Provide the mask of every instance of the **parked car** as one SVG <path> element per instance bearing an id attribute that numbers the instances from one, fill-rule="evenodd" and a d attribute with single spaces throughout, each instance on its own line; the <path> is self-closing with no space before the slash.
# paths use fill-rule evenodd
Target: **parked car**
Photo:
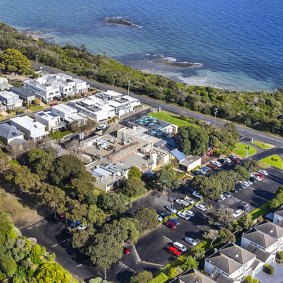
<path id="1" fill-rule="evenodd" d="M 177 257 L 178 257 L 182 254 L 178 249 L 173 246 L 169 246 L 167 249 L 168 252 L 173 255 Z"/>
<path id="2" fill-rule="evenodd" d="M 183 205 L 184 201 L 185 200 L 180 199 L 176 199 L 175 202 L 181 205 Z"/>
<path id="3" fill-rule="evenodd" d="M 181 223 L 175 218 L 170 218 L 167 220 L 176 224 L 177 226 Z"/>
<path id="4" fill-rule="evenodd" d="M 193 239 L 189 237 L 185 237 L 184 241 L 185 239 L 185 241 L 193 246 L 196 246 L 197 244 L 197 242 Z"/>
<path id="5" fill-rule="evenodd" d="M 196 191 L 194 191 L 192 195 L 199 199 L 203 199 L 203 196 L 201 195 Z"/>
<path id="6" fill-rule="evenodd" d="M 189 202 L 190 205 L 194 205 L 194 200 L 187 196 L 185 196 L 184 200 L 185 198 L 185 201 Z"/>
<path id="7" fill-rule="evenodd" d="M 158 214 L 157 219 L 160 223 L 161 222 L 163 221 L 163 217 L 159 215 Z"/>
<path id="8" fill-rule="evenodd" d="M 174 222 L 168 221 L 166 223 L 165 221 L 165 226 L 166 226 L 171 229 L 175 230 L 177 226 Z"/>
<path id="9" fill-rule="evenodd" d="M 206 211 L 207 209 L 205 206 L 205 205 L 197 203 L 195 206 L 197 208 L 202 211 Z"/>
<path id="10" fill-rule="evenodd" d="M 235 210 L 233 213 L 233 217 L 236 218 L 237 218 L 243 214 L 245 212 L 241 209 L 237 209 L 239 210 Z"/>
<path id="11" fill-rule="evenodd" d="M 246 204 L 242 204 L 239 206 L 239 210 L 240 209 L 246 212 L 249 212 L 251 209 L 250 205 L 247 203 Z"/>
<path id="12" fill-rule="evenodd" d="M 131 252 L 129 248 L 125 247 L 123 248 L 123 252 L 125 255 L 129 255 Z"/>
<path id="13" fill-rule="evenodd" d="M 218 201 L 221 201 L 226 199 L 226 198 L 222 193 L 219 197 Z"/>
<path id="14" fill-rule="evenodd" d="M 190 218 L 190 216 L 183 212 L 177 212 L 177 215 L 181 218 L 186 219 L 184 220 L 189 220 Z"/>
<path id="15" fill-rule="evenodd" d="M 239 164 L 241 161 L 242 160 L 238 157 L 236 157 L 232 159 L 233 162 L 237 164 Z"/>
<path id="16" fill-rule="evenodd" d="M 187 250 L 187 248 L 182 244 L 178 242 L 174 242 L 173 245 L 173 246 L 183 253 L 185 253 Z"/>
<path id="17" fill-rule="evenodd" d="M 254 177 L 250 177 L 249 180 L 253 183 L 257 182 L 258 180 Z"/>
<path id="18" fill-rule="evenodd" d="M 266 176 L 270 175 L 269 174 L 266 170 L 259 170 L 258 172 Z"/>
<path id="19" fill-rule="evenodd" d="M 82 224 L 81 221 L 68 221 L 69 226 L 72 228 L 76 228 Z"/>
<path id="20" fill-rule="evenodd" d="M 213 170 L 217 170 L 219 168 L 211 163 L 208 163 L 206 166 Z"/>
<path id="21" fill-rule="evenodd" d="M 211 165 L 212 164 L 219 168 L 222 166 L 220 162 L 218 161 L 211 161 Z"/>
<path id="22" fill-rule="evenodd" d="M 224 192 L 223 194 L 226 198 L 230 198 L 231 196 L 228 192 Z"/>
<path id="23" fill-rule="evenodd" d="M 228 163 L 228 164 L 232 162 L 230 158 L 223 158 L 223 163 Z"/>
<path id="24" fill-rule="evenodd" d="M 163 218 L 170 216 L 170 213 L 167 211 L 157 211 L 157 215 L 158 214 Z"/>
<path id="25" fill-rule="evenodd" d="M 95 128 L 98 130 L 102 130 L 107 128 L 107 125 L 103 124 L 99 125 Z"/>
<path id="26" fill-rule="evenodd" d="M 87 228 L 87 224 L 81 224 L 77 226 L 76 229 L 80 231 L 83 230 L 85 230 Z"/>
<path id="27" fill-rule="evenodd" d="M 177 209 L 176 209 L 172 206 L 171 205 L 167 205 L 165 208 L 171 212 L 173 214 L 177 213 Z"/>
<path id="28" fill-rule="evenodd" d="M 194 216 L 194 212 L 190 210 L 184 210 L 183 212 L 192 217 Z"/>

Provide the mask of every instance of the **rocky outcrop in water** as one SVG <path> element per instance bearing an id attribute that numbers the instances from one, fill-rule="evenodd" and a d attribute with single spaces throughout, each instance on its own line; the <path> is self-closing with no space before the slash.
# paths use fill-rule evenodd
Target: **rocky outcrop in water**
<path id="1" fill-rule="evenodd" d="M 112 25 L 121 25 L 131 27 L 137 28 L 141 28 L 143 27 L 139 25 L 128 19 L 127 17 L 116 16 L 114 17 L 107 17 L 103 19 L 103 21 L 105 24 Z"/>

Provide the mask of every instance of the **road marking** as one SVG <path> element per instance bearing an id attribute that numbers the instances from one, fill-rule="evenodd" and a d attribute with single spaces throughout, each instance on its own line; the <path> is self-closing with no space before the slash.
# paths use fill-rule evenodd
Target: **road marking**
<path id="1" fill-rule="evenodd" d="M 57 246 L 57 244 L 55 244 L 51 246 L 52 248 Z"/>
<path id="2" fill-rule="evenodd" d="M 163 239 L 164 238 L 169 241 L 172 242 L 173 242 L 171 239 L 163 235 Z"/>
<path id="3" fill-rule="evenodd" d="M 77 268 L 82 266 L 82 264 L 79 264 L 76 266 Z"/>
<path id="4" fill-rule="evenodd" d="M 137 272 L 124 263 L 125 262 L 120 261 L 121 264 L 129 270 L 136 274 Z"/>

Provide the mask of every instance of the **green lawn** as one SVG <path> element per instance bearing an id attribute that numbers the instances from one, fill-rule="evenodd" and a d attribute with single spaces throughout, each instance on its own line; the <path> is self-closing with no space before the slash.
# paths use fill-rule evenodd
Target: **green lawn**
<path id="1" fill-rule="evenodd" d="M 253 220 L 258 218 L 258 217 L 262 216 L 266 214 L 270 211 L 270 208 L 268 203 L 265 204 L 260 207 L 255 209 L 249 213 L 252 216 Z"/>
<path id="2" fill-rule="evenodd" d="M 191 123 L 185 120 L 183 120 L 179 118 L 175 115 L 171 113 L 165 111 L 161 111 L 159 112 L 153 113 L 149 113 L 149 115 L 156 118 L 157 119 L 173 124 L 179 127 L 190 126 L 199 127 L 198 125 L 194 124 Z"/>
<path id="3" fill-rule="evenodd" d="M 272 155 L 267 157 L 263 159 L 262 158 L 259 162 L 259 165 L 264 168 L 271 166 L 283 170 L 283 162 L 281 157 L 277 155 Z"/>
<path id="4" fill-rule="evenodd" d="M 259 147 L 260 148 L 264 149 L 268 149 L 272 148 L 272 146 L 268 144 L 258 141 L 254 141 L 251 143 Z"/>
<path id="5" fill-rule="evenodd" d="M 233 152 L 238 155 L 242 157 L 245 157 L 250 156 L 256 154 L 256 152 L 257 152 L 255 148 L 249 145 L 242 143 L 237 143 L 235 148 Z"/>
<path id="6" fill-rule="evenodd" d="M 35 111 L 39 111 L 44 109 L 44 107 L 40 105 L 31 105 L 30 104 L 29 109 L 34 112 Z"/>
<path id="7" fill-rule="evenodd" d="M 59 140 L 65 136 L 72 133 L 71 131 L 66 130 L 64 131 L 57 131 L 50 134 L 51 138 L 57 140 Z"/>

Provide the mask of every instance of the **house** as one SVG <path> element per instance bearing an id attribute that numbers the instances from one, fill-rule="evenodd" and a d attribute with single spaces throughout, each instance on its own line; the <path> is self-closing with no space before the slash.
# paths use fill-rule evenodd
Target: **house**
<path id="1" fill-rule="evenodd" d="M 7 145 L 17 142 L 18 143 L 23 143 L 24 141 L 24 133 L 20 131 L 16 128 L 15 127 L 10 125 L 7 123 L 2 123 L 4 124 L 0 124 L 0 139 Z"/>
<path id="2" fill-rule="evenodd" d="M 9 91 L 4 91 L 0 92 L 0 101 L 5 105 L 7 110 L 11 110 L 16 109 L 22 107 L 23 102 L 20 98 L 19 100 L 19 95 L 13 92 Z"/>
<path id="3" fill-rule="evenodd" d="M 28 104 L 32 103 L 36 98 L 35 93 L 27 88 L 23 87 L 14 87 L 10 89 L 10 91 L 20 96 L 18 97 Z"/>
<path id="4" fill-rule="evenodd" d="M 245 248 L 250 244 L 257 247 L 262 250 L 274 255 L 275 257 L 276 252 L 277 252 L 283 249 L 283 228 L 268 221 L 265 221 L 255 226 L 250 230 L 246 233 L 242 235 L 241 242 L 241 246 Z"/>
<path id="5" fill-rule="evenodd" d="M 11 119 L 11 125 L 15 127 L 19 130 L 23 132 L 25 136 L 25 138 L 34 141 L 38 141 L 42 139 L 44 137 L 48 135 L 48 133 L 46 130 L 46 126 L 42 124 L 39 122 L 35 121 L 31 118 L 27 116 L 24 116 L 20 117 L 16 117 Z"/>
<path id="6" fill-rule="evenodd" d="M 197 270 L 191 269 L 187 271 L 186 271 L 180 275 L 176 278 L 169 282 L 170 283 L 215 283 L 217 282 L 213 280 L 204 274 Z"/>
<path id="7" fill-rule="evenodd" d="M 202 161 L 201 162 L 201 157 L 197 156 L 190 156 L 192 155 L 187 156 L 176 148 L 176 149 L 171 150 L 170 153 L 174 159 L 175 158 L 178 162 L 179 164 L 179 168 L 184 171 L 188 172 L 198 167 L 201 167 Z"/>
<path id="8" fill-rule="evenodd" d="M 81 124 L 85 124 L 87 117 L 84 115 L 80 113 L 78 113 L 77 109 L 76 109 L 65 104 L 57 104 L 59 105 L 52 106 L 51 111 L 53 113 L 59 116 L 60 116 L 61 120 L 67 123 L 67 124 L 75 122 Z"/>
<path id="9" fill-rule="evenodd" d="M 118 186 L 119 186 L 119 183 L 127 177 L 128 171 L 120 167 L 121 166 L 107 164 L 103 164 L 96 167 L 96 168 L 92 169 L 92 175 L 96 178 L 96 182 L 95 183 L 96 187 L 106 192 L 113 189 Z"/>
<path id="10" fill-rule="evenodd" d="M 232 282 L 236 283 L 240 283 L 245 277 L 252 274 L 252 270 L 253 264 L 256 260 L 256 256 L 252 253 L 245 249 L 233 243 L 229 243 L 217 251 L 212 255 L 205 259 L 205 263 L 204 270 L 210 277 L 212 279 L 219 283 L 224 281 L 223 279 L 227 278 Z"/>
<path id="11" fill-rule="evenodd" d="M 0 91 L 2 91 L 10 89 L 10 88 L 13 86 L 8 83 L 8 79 L 6 78 L 0 77 Z"/>
<path id="12" fill-rule="evenodd" d="M 85 82 L 81 80 L 62 73 L 58 74 L 53 74 L 35 79 L 24 81 L 24 86 L 35 93 L 37 97 L 42 98 L 45 102 L 49 103 L 57 97 L 63 97 L 72 96 L 76 94 L 79 94 L 87 92 L 90 86 Z"/>
<path id="13" fill-rule="evenodd" d="M 67 125 L 65 123 L 61 121 L 60 116 L 50 111 L 45 111 L 47 112 L 41 111 L 36 113 L 35 118 L 36 121 L 41 123 L 41 124 L 45 125 L 48 131 L 55 131 L 61 128 L 63 128 Z"/>
<path id="14" fill-rule="evenodd" d="M 283 209 L 281 209 L 277 210 L 274 214 L 273 219 L 273 223 L 277 225 L 282 225 L 283 221 Z"/>

